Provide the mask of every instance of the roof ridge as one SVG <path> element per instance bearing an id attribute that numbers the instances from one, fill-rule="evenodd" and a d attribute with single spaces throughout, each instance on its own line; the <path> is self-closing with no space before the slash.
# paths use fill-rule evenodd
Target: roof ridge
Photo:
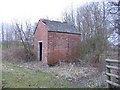
<path id="1" fill-rule="evenodd" d="M 53 20 L 45 19 L 40 19 L 45 25 L 47 30 L 50 31 L 57 31 L 62 32 L 73 33 L 80 34 L 80 32 L 78 30 L 78 28 L 77 30 L 75 26 L 70 24 L 66 22 L 57 21 Z"/>

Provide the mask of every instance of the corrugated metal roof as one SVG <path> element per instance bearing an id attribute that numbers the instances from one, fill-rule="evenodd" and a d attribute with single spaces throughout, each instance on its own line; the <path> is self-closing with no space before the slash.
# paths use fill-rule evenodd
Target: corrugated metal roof
<path id="1" fill-rule="evenodd" d="M 62 32 L 71 33 L 80 34 L 80 32 L 74 27 L 76 26 L 71 25 L 66 22 L 55 21 L 51 21 L 46 19 L 41 19 L 42 21 L 45 25 L 47 30 L 50 31 Z"/>

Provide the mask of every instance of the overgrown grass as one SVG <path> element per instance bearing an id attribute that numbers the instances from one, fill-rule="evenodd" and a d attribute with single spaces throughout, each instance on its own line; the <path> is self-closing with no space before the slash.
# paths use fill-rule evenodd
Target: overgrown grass
<path id="1" fill-rule="evenodd" d="M 25 68 L 14 63 L 10 62 L 4 60 L 3 62 L 2 79 L 2 87 L 7 88 L 63 88 L 71 86 L 71 83 L 65 80 L 59 79 L 52 75 L 48 73 L 43 72 L 39 70 L 36 70 Z"/>
<path id="2" fill-rule="evenodd" d="M 43 69 L 36 69 L 31 66 L 32 67 L 27 67 L 21 63 L 17 62 L 15 63 L 11 60 L 3 60 L 2 63 L 3 61 L 2 70 L 2 87 L 7 88 L 106 88 L 106 84 L 105 80 L 106 80 L 105 74 L 102 75 L 96 78 L 81 82 L 77 83 L 79 84 L 73 85 L 75 84 L 69 81 L 69 80 L 59 76 L 59 75 L 54 74 L 54 72 L 53 71 L 47 72 L 47 69 L 51 70 L 50 69 L 50 67 L 47 68 L 47 67 Z"/>
<path id="3" fill-rule="evenodd" d="M 2 49 L 2 45 L 0 45 L 0 49 Z"/>
<path id="4" fill-rule="evenodd" d="M 83 87 L 81 88 L 86 88 L 84 87 L 89 88 L 107 88 L 107 84 L 105 80 L 107 79 L 106 76 L 102 75 L 97 78 L 92 79 L 85 82 L 83 82 L 77 85 L 76 88 Z"/>
<path id="5" fill-rule="evenodd" d="M 22 45 L 0 45 L 0 48 L 5 49 L 3 48 L 8 48 L 12 47 L 17 48 L 22 48 L 24 46 Z"/>

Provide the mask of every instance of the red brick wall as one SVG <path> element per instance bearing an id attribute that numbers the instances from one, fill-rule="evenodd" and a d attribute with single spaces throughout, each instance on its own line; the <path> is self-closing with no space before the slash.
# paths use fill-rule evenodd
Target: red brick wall
<path id="1" fill-rule="evenodd" d="M 48 59 L 47 59 L 49 64 L 54 62 L 58 62 L 59 60 L 61 61 L 65 61 L 76 60 L 74 59 L 78 56 L 80 56 L 80 46 L 81 48 L 80 44 L 81 38 L 79 34 L 70 34 L 66 33 L 52 32 L 48 32 Z"/>
<path id="2" fill-rule="evenodd" d="M 41 20 L 38 24 L 37 28 L 34 35 L 34 50 L 36 54 L 37 58 L 38 56 L 38 41 L 42 40 L 43 41 L 43 45 L 42 49 L 43 47 L 42 52 L 42 61 L 45 63 L 47 63 L 47 48 L 48 44 L 47 46 L 48 42 L 47 44 L 48 40 L 48 32 L 45 27 L 43 23 L 42 22 Z"/>
<path id="3" fill-rule="evenodd" d="M 75 60 L 77 56 L 80 56 L 81 38 L 79 34 L 71 34 L 67 33 L 53 32 L 47 31 L 43 23 L 42 22 L 41 20 L 38 24 L 37 28 L 34 35 L 34 50 L 36 54 L 37 58 L 38 56 L 38 41 L 41 41 L 42 39 L 43 43 L 42 57 L 42 61 L 45 63 L 49 63 L 47 64 L 54 63 L 60 61 L 66 61 Z"/>

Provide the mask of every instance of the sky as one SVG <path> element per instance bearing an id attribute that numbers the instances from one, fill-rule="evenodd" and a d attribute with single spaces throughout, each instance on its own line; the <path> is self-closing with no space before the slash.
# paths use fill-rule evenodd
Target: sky
<path id="1" fill-rule="evenodd" d="M 69 10 L 72 6 L 74 9 L 77 8 L 79 6 L 86 4 L 86 2 L 97 1 L 95 0 L 0 0 L 0 22 L 10 22 L 14 20 L 23 20 L 28 19 L 33 22 L 36 21 L 37 21 L 41 18 L 46 18 L 48 17 L 49 19 L 56 20 L 60 20 L 62 18 L 62 14 L 65 10 Z M 96 0 L 99 1 L 101 0 Z"/>
<path id="2" fill-rule="evenodd" d="M 33 24 L 39 20 L 39 19 L 43 18 L 47 18 L 47 17 L 52 20 L 60 20 L 62 19 L 62 15 L 65 10 L 69 10 L 71 6 L 72 7 L 75 9 L 79 6 L 86 4 L 86 2 L 94 1 L 92 0 L 0 0 L 0 42 L 1 40 L 1 23 L 10 23 L 18 21 L 24 22 L 24 21 L 28 20 Z"/>
<path id="3" fill-rule="evenodd" d="M 10 23 L 16 21 L 20 21 L 24 22 L 25 20 L 29 20 L 30 22 L 34 24 L 36 22 L 40 19 L 43 18 L 47 18 L 47 17 L 52 20 L 61 20 L 62 18 L 63 13 L 64 11 L 68 11 L 73 8 L 75 10 L 76 8 L 82 6 L 80 5 L 85 5 L 87 3 L 91 2 L 95 1 L 93 2 L 104 1 L 102 0 L 0 0 L 0 23 Z M 0 29 L 0 33 L 1 35 L 1 31 Z M 1 36 L 0 38 L 1 40 Z"/>

